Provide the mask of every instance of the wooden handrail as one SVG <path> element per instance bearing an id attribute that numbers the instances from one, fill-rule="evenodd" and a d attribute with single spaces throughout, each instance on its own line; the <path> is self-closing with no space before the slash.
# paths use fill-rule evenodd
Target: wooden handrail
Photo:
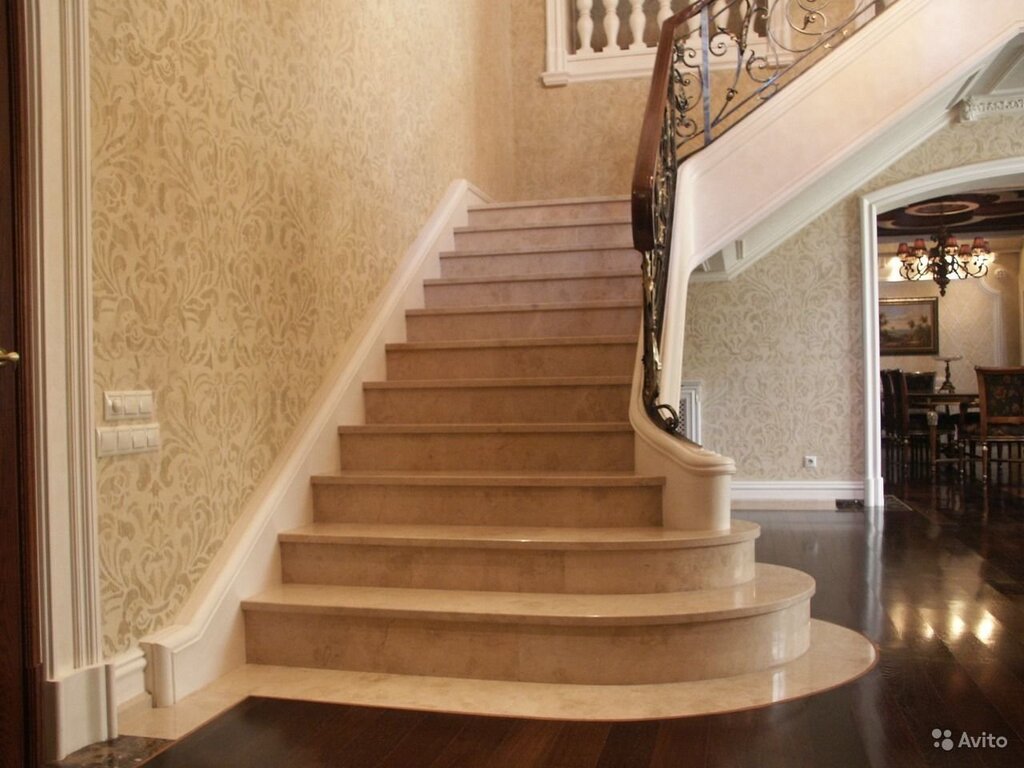
<path id="1" fill-rule="evenodd" d="M 662 26 L 652 75 L 652 79 L 640 134 L 640 139 L 634 169 L 631 198 L 633 242 L 636 249 L 642 252 L 651 250 L 654 246 L 653 198 L 659 146 L 668 98 L 673 61 L 672 50 L 677 29 L 685 22 L 697 15 L 715 0 L 698 0 L 667 19 Z"/>

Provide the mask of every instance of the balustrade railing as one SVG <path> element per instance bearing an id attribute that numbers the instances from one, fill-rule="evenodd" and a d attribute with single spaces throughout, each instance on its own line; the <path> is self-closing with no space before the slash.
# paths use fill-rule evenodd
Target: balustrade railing
<path id="1" fill-rule="evenodd" d="M 632 185 L 632 213 L 634 245 L 642 254 L 644 307 L 643 328 L 643 398 L 648 416 L 666 431 L 679 434 L 680 419 L 675 406 L 679 393 L 669 393 L 672 403 L 661 402 L 660 381 L 665 309 L 669 297 L 668 270 L 671 250 L 678 164 L 688 155 L 709 144 L 895 0 L 699 0 L 663 22 L 642 129 Z"/>

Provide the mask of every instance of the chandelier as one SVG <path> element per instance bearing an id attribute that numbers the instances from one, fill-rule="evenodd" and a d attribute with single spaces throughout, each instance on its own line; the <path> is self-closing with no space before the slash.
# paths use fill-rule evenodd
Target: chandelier
<path id="1" fill-rule="evenodd" d="M 992 252 L 986 239 L 982 237 L 975 237 L 971 245 L 958 243 L 956 237 L 950 234 L 944 224 L 940 224 L 938 232 L 932 239 L 937 245 L 927 248 L 924 239 L 918 237 L 910 247 L 905 241 L 898 245 L 897 256 L 901 262 L 899 273 L 905 280 L 918 280 L 930 278 L 938 284 L 941 296 L 945 295 L 947 285 L 954 279 L 979 278 L 984 277 L 992 260 Z"/>

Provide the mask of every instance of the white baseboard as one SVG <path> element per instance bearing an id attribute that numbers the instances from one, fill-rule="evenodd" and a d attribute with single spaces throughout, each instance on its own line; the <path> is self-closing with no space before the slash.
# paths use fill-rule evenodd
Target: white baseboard
<path id="1" fill-rule="evenodd" d="M 405 341 L 405 309 L 423 307 L 423 279 L 440 276 L 439 252 L 454 248 L 454 227 L 466 224 L 468 207 L 491 200 L 465 180 L 454 180 L 363 321 L 346 344 L 290 440 L 254 493 L 222 548 L 173 625 L 142 639 L 140 645 L 146 657 L 145 686 L 156 706 L 169 706 L 245 662 L 244 639 L 240 602 L 280 581 L 277 533 L 312 521 L 311 475 L 336 471 L 339 464 L 338 425 L 363 423 L 363 381 L 385 378 L 384 344 Z M 123 694 L 130 694 L 137 684 L 136 671 L 125 669 Z M 123 703 L 121 686 L 119 680 L 118 702 Z"/>
<path id="2" fill-rule="evenodd" d="M 114 735 L 115 730 L 108 720 L 109 708 L 107 667 L 103 664 L 74 670 L 58 679 L 47 680 L 43 686 L 42 699 L 42 719 L 43 723 L 42 746 L 46 759 L 61 759 L 70 753 L 90 744 L 106 740 Z"/>
<path id="3" fill-rule="evenodd" d="M 784 510 L 803 509 L 813 509 L 817 510 L 834 508 L 837 500 L 862 500 L 864 496 L 864 483 L 860 481 L 842 481 L 836 480 L 814 481 L 753 481 L 733 480 L 731 487 L 731 505 L 733 510 L 751 510 L 774 509 Z"/>

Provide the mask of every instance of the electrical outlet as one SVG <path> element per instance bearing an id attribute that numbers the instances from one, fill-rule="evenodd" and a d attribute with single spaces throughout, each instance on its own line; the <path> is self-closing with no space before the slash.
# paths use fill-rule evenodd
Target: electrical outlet
<path id="1" fill-rule="evenodd" d="M 818 469 L 818 457 L 813 455 L 805 455 L 803 459 L 803 467 L 806 469 Z"/>

